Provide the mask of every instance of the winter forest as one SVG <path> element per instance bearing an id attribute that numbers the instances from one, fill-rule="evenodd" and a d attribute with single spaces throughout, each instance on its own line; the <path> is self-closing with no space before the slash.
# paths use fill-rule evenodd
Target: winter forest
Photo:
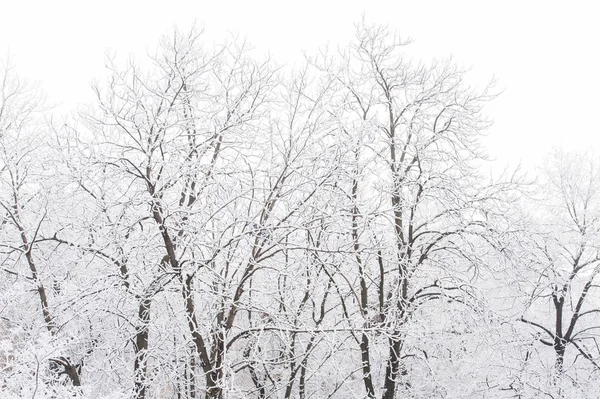
<path id="1" fill-rule="evenodd" d="M 354 41 L 342 47 L 307 55 L 304 64 L 289 67 L 253 53 L 250 44 L 232 39 L 216 45 L 205 43 L 201 29 L 171 32 L 146 59 L 107 58 L 108 77 L 92 87 L 96 100 L 65 123 L 58 122 L 43 95 L 8 59 L 0 67 L 0 398 L 206 399 L 445 398 L 594 398 L 600 386 L 600 163 L 590 154 L 554 152 L 532 176 L 516 168 L 492 173 L 482 140 L 494 118 L 485 109 L 502 90 L 469 85 L 469 73 L 450 60 L 416 60 L 404 56 L 409 43 L 384 25 L 357 24 Z"/>

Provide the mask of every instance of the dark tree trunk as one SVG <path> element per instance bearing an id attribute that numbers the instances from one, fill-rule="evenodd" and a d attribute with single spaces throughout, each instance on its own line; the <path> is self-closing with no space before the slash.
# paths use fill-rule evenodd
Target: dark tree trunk
<path id="1" fill-rule="evenodd" d="M 401 364 L 401 358 L 400 354 L 402 346 L 402 340 L 389 338 L 389 343 L 390 351 L 388 361 L 386 368 L 386 373 L 384 386 L 384 390 L 382 395 L 382 399 L 393 399 L 396 391 L 398 377 Z"/>
<path id="2" fill-rule="evenodd" d="M 186 312 L 188 321 L 188 325 L 196 351 L 200 359 L 202 369 L 204 373 L 206 381 L 205 385 L 206 399 L 218 399 L 222 398 L 222 390 L 219 385 L 220 379 L 219 368 L 213 366 L 213 361 L 209 358 L 207 347 L 203 337 L 200 333 L 195 310 L 195 304 L 192 295 L 192 276 L 188 276 L 183 282 L 182 287 L 182 295 L 184 299 Z"/>
<path id="3" fill-rule="evenodd" d="M 564 356 L 566 347 L 566 343 L 563 334 L 563 318 L 564 296 L 560 296 L 557 294 L 553 294 L 553 300 L 555 308 L 555 330 L 553 347 L 555 351 L 556 360 L 555 361 L 555 367 L 557 376 L 563 373 Z"/>
<path id="4" fill-rule="evenodd" d="M 75 365 L 71 363 L 70 359 L 60 356 L 62 357 L 54 358 L 50 359 L 51 364 L 51 368 L 58 372 L 57 367 L 62 367 L 63 371 L 58 374 L 66 374 L 72 382 L 72 385 L 77 387 L 81 386 L 80 373 L 81 364 Z"/>
<path id="5" fill-rule="evenodd" d="M 135 399 L 146 399 L 147 381 L 147 362 L 148 340 L 148 332 L 150 320 L 150 312 L 151 300 L 147 298 L 140 301 L 138 316 L 140 326 L 136 335 L 135 359 L 134 368 L 135 390 Z"/>
<path id="6" fill-rule="evenodd" d="M 375 398 L 375 393 L 372 378 L 369 349 L 369 340 L 367 335 L 363 332 L 361 339 L 360 347 L 361 351 L 362 368 L 363 380 L 367 395 L 368 398 Z"/>
<path id="7" fill-rule="evenodd" d="M 555 367 L 557 375 L 561 375 L 563 373 L 564 369 L 563 364 L 564 366 L 564 357 L 566 348 L 564 344 L 565 343 L 558 343 L 560 344 L 555 343 L 554 348 L 556 356 L 555 365 Z"/>

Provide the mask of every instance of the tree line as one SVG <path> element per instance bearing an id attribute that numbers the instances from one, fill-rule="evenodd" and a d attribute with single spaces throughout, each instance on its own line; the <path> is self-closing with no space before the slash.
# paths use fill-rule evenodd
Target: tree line
<path id="1" fill-rule="evenodd" d="M 481 140 L 491 122 L 484 108 L 496 95 L 493 83 L 480 89 L 467 84 L 468 72 L 450 61 L 417 62 L 404 55 L 405 42 L 385 27 L 361 23 L 349 46 L 311 56 L 295 70 L 253 55 L 247 43 L 236 41 L 212 47 L 203 44 L 201 30 L 177 31 L 163 39 L 154 55 L 143 63 L 108 61 L 109 78 L 93 88 L 97 100 L 65 125 L 54 124 L 39 89 L 26 84 L 8 62 L 0 70 L 0 390 L 6 398 L 320 398 L 589 398 L 597 390 L 600 365 L 598 293 L 600 209 L 600 170 L 593 155 L 557 153 L 550 156 L 535 180 L 515 171 L 495 177 L 484 174 L 487 159 Z"/>

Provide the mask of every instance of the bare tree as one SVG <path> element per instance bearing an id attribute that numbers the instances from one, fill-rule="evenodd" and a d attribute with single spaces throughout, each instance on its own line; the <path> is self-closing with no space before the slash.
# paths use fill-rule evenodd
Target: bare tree
<path id="1" fill-rule="evenodd" d="M 209 265 L 224 247 L 217 247 L 221 233 L 210 231 L 211 212 L 220 209 L 226 212 L 230 198 L 223 198 L 224 192 L 236 181 L 227 176 L 237 172 L 223 154 L 234 157 L 240 138 L 248 123 L 254 119 L 267 98 L 272 73 L 266 63 L 261 64 L 247 59 L 245 47 L 233 44 L 210 54 L 204 52 L 199 41 L 199 33 L 192 31 L 187 36 L 177 32 L 163 43 L 160 53 L 154 57 L 154 74 L 147 77 L 137 65 L 130 64 L 124 72 L 112 66 L 112 77 L 106 92 L 98 88 L 99 114 L 89 116 L 89 126 L 103 137 L 100 146 L 105 148 L 97 165 L 115 170 L 115 175 L 127 182 L 128 206 L 132 213 L 126 235 L 146 236 L 153 243 L 147 252 L 157 257 L 145 267 L 136 267 L 137 277 L 149 267 L 155 271 L 143 276 L 144 288 L 134 294 L 139 304 L 135 343 L 135 361 L 134 370 L 137 397 L 146 398 L 151 305 L 156 296 L 173 281 L 180 281 L 191 337 L 206 378 L 207 396 L 220 397 L 219 376 L 221 372 L 218 358 L 212 358 L 210 345 L 200 332 L 192 292 L 192 281 L 198 270 Z M 124 278 L 134 271 L 121 271 Z M 136 197 L 140 200 L 138 204 L 131 203 Z M 223 344 L 215 342 L 215 349 Z M 209 244 L 216 240 L 215 247 Z"/>
<path id="2" fill-rule="evenodd" d="M 583 362 L 590 365 L 592 374 L 600 371 L 600 354 L 598 350 L 598 305 L 594 293 L 598 286 L 598 274 L 600 270 L 600 261 L 598 240 L 600 229 L 600 215 L 597 203 L 600 192 L 600 170 L 594 157 L 589 154 L 568 154 L 557 152 L 547 164 L 545 177 L 540 183 L 540 192 L 544 194 L 535 201 L 533 215 L 536 228 L 531 230 L 530 253 L 526 264 L 531 273 L 531 281 L 527 286 L 528 299 L 526 303 L 527 308 L 521 320 L 535 331 L 540 343 L 552 349 L 554 356 L 554 373 L 560 382 L 566 374 L 577 381 L 577 377 L 570 372 L 576 364 Z M 569 366 L 564 365 L 569 358 Z"/>
<path id="3" fill-rule="evenodd" d="M 98 90 L 99 110 L 88 117 L 88 124 L 97 138 L 97 166 L 119 181 L 124 194 L 119 201 L 125 207 L 121 217 L 127 246 L 145 246 L 145 260 L 133 267 L 125 266 L 124 259 L 132 259 L 130 254 L 119 254 L 123 245 L 110 243 L 113 253 L 104 257 L 114 260 L 127 288 L 138 303 L 134 350 L 135 354 L 134 373 L 137 398 L 145 398 L 148 391 L 148 357 L 151 352 L 152 304 L 160 294 L 172 300 L 169 287 L 176 281 L 180 284 L 183 301 L 183 317 L 205 381 L 204 395 L 211 398 L 222 398 L 228 371 L 227 353 L 249 335 L 243 330 L 256 328 L 256 314 L 264 313 L 265 293 L 286 245 L 302 248 L 297 242 L 298 233 L 304 229 L 303 215 L 332 178 L 333 157 L 319 157 L 318 152 L 325 149 L 331 129 L 330 115 L 321 108 L 331 92 L 327 84 L 312 86 L 305 70 L 291 78 L 288 85 L 276 84 L 273 70 L 268 62 L 257 62 L 248 57 L 245 45 L 233 43 L 208 54 L 201 47 L 198 33 L 177 34 L 164 42 L 161 53 L 154 58 L 156 72 L 148 78 L 136 65 L 130 64 L 124 72 L 115 67 L 108 88 Z M 199 307 L 211 309 L 205 316 L 199 313 Z M 248 322 L 239 318 L 241 312 L 248 312 Z M 259 393 L 264 390 L 253 375 Z M 89 194 L 99 199 L 105 195 Z"/>
<path id="4" fill-rule="evenodd" d="M 39 308 L 44 327 L 53 337 L 59 334 L 59 327 L 51 303 L 48 287 L 52 271 L 45 270 L 47 254 L 36 245 L 36 240 L 43 227 L 47 222 L 48 210 L 46 187 L 42 184 L 44 172 L 37 158 L 43 155 L 44 133 L 41 115 L 43 104 L 41 95 L 36 88 L 30 87 L 15 74 L 12 65 L 5 63 L 0 71 L 0 146 L 2 189 L 3 194 L 1 199 L 3 235 L 2 244 L 2 271 L 19 280 L 23 279 L 36 290 Z M 50 359 L 53 367 L 58 368 L 59 373 L 66 374 L 74 386 L 81 385 L 78 368 L 68 357 L 59 356 Z M 27 269 L 22 269 L 23 263 Z"/>
<path id="5" fill-rule="evenodd" d="M 488 90 L 475 91 L 464 84 L 464 72 L 450 62 L 438 61 L 428 66 L 409 62 L 403 57 L 402 48 L 406 44 L 383 27 L 364 24 L 357 26 L 356 41 L 340 54 L 339 61 L 325 54 L 315 64 L 340 86 L 341 97 L 338 114 L 340 128 L 348 135 L 348 175 L 345 184 L 347 224 L 357 279 L 349 289 L 357 296 L 358 313 L 366 325 L 375 328 L 384 335 L 370 337 L 365 331 L 358 336 L 364 386 L 367 397 L 375 397 L 377 369 L 384 371 L 381 398 L 392 399 L 401 389 L 412 390 L 407 361 L 419 359 L 418 346 L 410 348 L 411 325 L 419 323 L 417 310 L 433 301 L 442 300 L 468 306 L 473 303 L 472 278 L 483 265 L 476 248 L 492 242 L 495 233 L 493 225 L 505 193 L 514 188 L 514 183 L 486 184 L 476 171 L 475 162 L 483 158 L 478 139 L 489 123 L 482 114 L 483 105 L 494 97 Z M 388 352 L 384 368 L 374 367 L 373 350 L 385 336 Z"/>

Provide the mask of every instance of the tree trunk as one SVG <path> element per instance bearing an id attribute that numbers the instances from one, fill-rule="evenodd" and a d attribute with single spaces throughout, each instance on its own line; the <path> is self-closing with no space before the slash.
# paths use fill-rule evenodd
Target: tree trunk
<path id="1" fill-rule="evenodd" d="M 151 299 L 145 298 L 140 302 L 138 315 L 140 326 L 136 335 L 135 359 L 134 368 L 135 392 L 135 399 L 146 399 L 147 379 L 147 362 L 148 340 L 148 332 L 150 320 L 150 313 Z"/>
<path id="2" fill-rule="evenodd" d="M 555 359 L 555 367 L 556 375 L 559 376 L 563 373 L 564 369 L 564 357 L 566 349 L 566 346 L 563 340 L 558 337 L 554 341 Z"/>
<path id="3" fill-rule="evenodd" d="M 363 332 L 361 339 L 360 347 L 361 351 L 362 368 L 363 380 L 367 395 L 368 398 L 375 398 L 375 393 L 372 378 L 369 349 L 369 340 L 367 335 Z"/>
<path id="4" fill-rule="evenodd" d="M 388 361 L 386 368 L 386 373 L 384 386 L 384 390 L 382 395 L 382 399 L 393 399 L 396 391 L 397 381 L 401 364 L 401 358 L 400 354 L 403 342 L 402 340 L 389 338 L 389 343 L 390 351 Z"/>
<path id="5" fill-rule="evenodd" d="M 563 373 L 564 356 L 566 347 L 566 343 L 563 334 L 563 318 L 564 296 L 555 293 L 553 296 L 553 301 L 555 308 L 555 322 L 554 343 L 553 347 L 555 351 L 556 358 L 555 363 L 555 369 L 558 377 Z"/>
<path id="6" fill-rule="evenodd" d="M 196 351 L 200 359 L 201 365 L 206 379 L 205 386 L 205 399 L 222 399 L 222 390 L 219 384 L 220 380 L 219 367 L 212 367 L 213 363 L 209 357 L 207 347 L 203 337 L 199 332 L 198 323 L 195 310 L 195 306 L 192 295 L 192 282 L 193 276 L 187 276 L 183 282 L 182 287 L 182 293 L 184 300 L 186 313 L 188 321 L 188 325 Z"/>

